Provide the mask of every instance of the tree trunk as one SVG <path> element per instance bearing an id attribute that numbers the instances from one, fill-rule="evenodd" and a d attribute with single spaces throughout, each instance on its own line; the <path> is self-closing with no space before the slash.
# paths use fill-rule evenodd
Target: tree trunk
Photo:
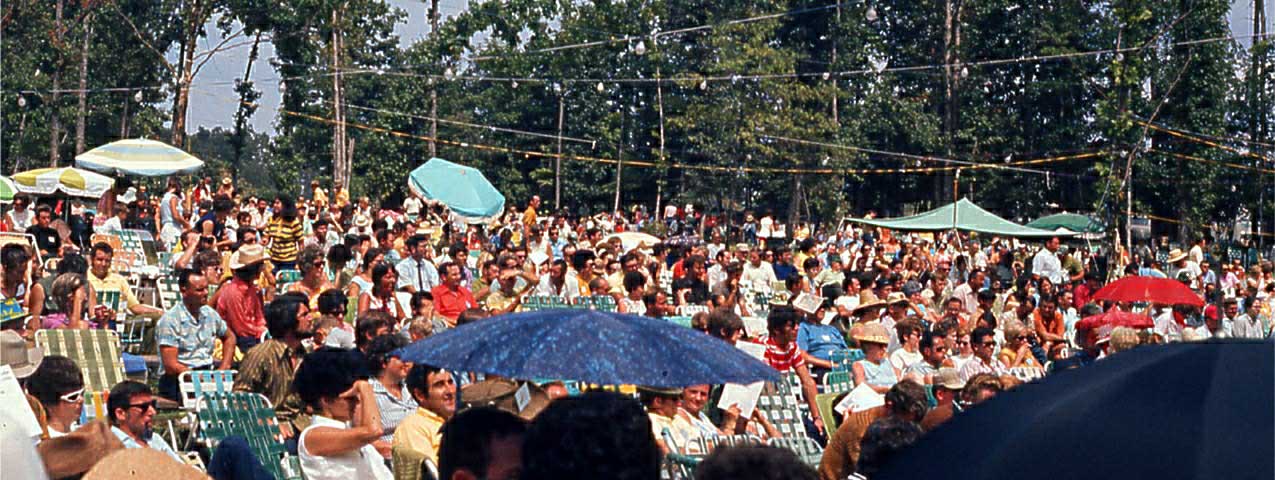
<path id="1" fill-rule="evenodd" d="M 187 16 L 184 20 L 184 28 L 182 34 L 180 55 L 176 81 L 176 89 L 172 112 L 172 127 L 170 143 L 179 148 L 185 148 L 187 114 L 189 103 L 189 90 L 194 74 L 194 57 L 200 32 L 202 31 L 205 5 L 199 0 L 189 0 L 191 4 Z"/>
<path id="2" fill-rule="evenodd" d="M 430 93 L 430 139 L 428 144 L 430 158 L 435 158 L 437 155 L 436 148 L 437 126 L 438 122 L 437 115 L 437 82 L 432 82 Z M 438 4 L 438 0 L 430 0 L 429 18 L 431 27 L 430 34 L 432 38 L 437 35 L 439 17 Z M 557 206 L 557 198 L 555 195 L 555 209 Z"/>
<path id="3" fill-rule="evenodd" d="M 233 155 L 231 173 L 232 179 L 237 180 L 238 171 L 242 163 L 243 150 L 246 142 L 245 135 L 248 120 L 255 108 L 247 102 L 245 95 L 249 94 L 251 90 L 248 86 L 250 81 L 253 64 L 258 57 L 261 32 L 257 32 L 247 60 L 242 82 L 245 89 L 241 94 L 240 100 L 235 117 L 235 131 L 232 140 Z"/>
<path id="4" fill-rule="evenodd" d="M 84 18 L 84 35 L 81 49 L 79 73 L 78 112 L 76 130 L 76 147 L 75 151 L 77 155 L 85 151 L 85 128 L 87 109 L 86 103 L 87 89 L 88 57 L 91 40 L 93 32 L 93 14 L 87 14 Z"/>
<path id="5" fill-rule="evenodd" d="M 346 127 L 344 114 L 343 77 L 341 70 L 342 34 L 340 26 L 341 8 L 332 10 L 331 61 L 333 73 L 333 105 L 334 118 L 333 141 L 333 166 L 334 184 L 348 188 L 350 166 L 347 146 Z"/>

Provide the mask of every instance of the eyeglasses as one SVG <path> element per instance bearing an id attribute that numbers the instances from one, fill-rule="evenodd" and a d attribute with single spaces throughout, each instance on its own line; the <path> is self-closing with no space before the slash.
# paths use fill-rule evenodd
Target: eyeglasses
<path id="1" fill-rule="evenodd" d="M 77 390 L 64 394 L 59 397 L 62 401 L 69 403 L 74 403 L 83 400 L 85 388 L 82 388 Z"/>
<path id="2" fill-rule="evenodd" d="M 152 399 L 151 401 L 147 402 L 132 404 L 127 405 L 130 408 L 138 408 L 144 411 L 148 409 L 153 409 L 158 410 L 157 406 L 158 404 L 157 400 Z"/>
<path id="3" fill-rule="evenodd" d="M 985 342 L 981 344 L 981 346 L 988 347 L 993 347 L 997 344 L 994 342 Z"/>

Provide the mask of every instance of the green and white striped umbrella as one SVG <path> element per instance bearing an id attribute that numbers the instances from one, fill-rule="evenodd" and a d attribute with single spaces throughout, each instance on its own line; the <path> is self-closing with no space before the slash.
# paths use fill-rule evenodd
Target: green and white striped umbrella
<path id="1" fill-rule="evenodd" d="M 13 180 L 8 177 L 0 176 L 0 203 L 10 203 L 13 201 L 14 197 L 17 192 L 17 188 Z"/>
<path id="2" fill-rule="evenodd" d="M 15 174 L 12 178 L 18 192 L 39 195 L 49 195 L 59 192 L 72 196 L 99 198 L 114 185 L 114 179 L 103 175 L 88 171 L 69 167 L 62 168 L 45 168 L 32 170 Z"/>
<path id="3" fill-rule="evenodd" d="M 76 166 L 107 174 L 122 175 L 163 176 L 193 172 L 203 166 L 203 161 L 180 149 L 158 141 L 143 139 L 126 139 L 103 145 L 78 155 L 76 159 Z"/>

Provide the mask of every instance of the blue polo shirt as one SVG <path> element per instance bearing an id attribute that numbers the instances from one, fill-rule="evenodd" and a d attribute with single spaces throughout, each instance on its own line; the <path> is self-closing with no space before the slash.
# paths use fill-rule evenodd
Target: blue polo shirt
<path id="1" fill-rule="evenodd" d="M 848 348 L 844 338 L 839 330 L 831 325 L 826 325 L 804 322 L 799 325 L 797 340 L 799 348 L 822 360 L 830 360 L 830 354 L 835 350 Z"/>

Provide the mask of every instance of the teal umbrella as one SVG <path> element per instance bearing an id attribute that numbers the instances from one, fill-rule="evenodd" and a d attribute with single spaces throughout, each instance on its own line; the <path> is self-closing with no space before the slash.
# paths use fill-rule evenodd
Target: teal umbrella
<path id="1" fill-rule="evenodd" d="M 424 198 L 434 200 L 445 204 L 454 212 L 472 223 L 479 223 L 499 215 L 504 211 L 505 197 L 496 190 L 479 170 L 437 158 L 433 158 L 413 171 L 409 176 L 409 187 L 417 194 Z"/>

